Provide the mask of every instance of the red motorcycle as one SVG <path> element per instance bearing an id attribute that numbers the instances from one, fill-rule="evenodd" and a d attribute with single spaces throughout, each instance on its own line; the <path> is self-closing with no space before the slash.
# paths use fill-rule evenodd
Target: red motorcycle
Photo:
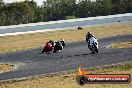
<path id="1" fill-rule="evenodd" d="M 52 44 L 48 42 L 48 44 L 47 42 L 44 48 L 43 47 L 42 53 L 46 52 L 47 53 L 53 50 Z"/>

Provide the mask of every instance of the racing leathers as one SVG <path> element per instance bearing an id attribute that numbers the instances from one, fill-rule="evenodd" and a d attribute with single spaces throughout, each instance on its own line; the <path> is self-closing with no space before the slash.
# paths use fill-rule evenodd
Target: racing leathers
<path id="1" fill-rule="evenodd" d="M 86 42 L 88 43 L 88 47 L 91 51 L 92 50 L 92 46 L 94 42 L 97 44 L 97 49 L 98 47 L 98 43 L 96 37 L 93 35 L 86 35 Z"/>

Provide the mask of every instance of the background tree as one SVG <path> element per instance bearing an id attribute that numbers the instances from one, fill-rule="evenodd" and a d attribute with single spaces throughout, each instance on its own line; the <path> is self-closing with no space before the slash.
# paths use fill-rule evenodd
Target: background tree
<path id="1" fill-rule="evenodd" d="M 0 26 L 5 25 L 13 25 L 31 23 L 42 22 L 49 21 L 53 21 L 58 20 L 82 18 L 89 17 L 99 16 L 103 16 L 113 14 L 131 13 L 132 11 L 132 0 L 93 0 L 95 1 L 87 0 L 46 0 L 44 1 L 42 6 L 37 6 L 37 3 L 33 0 L 27 0 L 19 2 L 15 2 L 8 4 L 4 3 L 3 0 L 0 0 Z"/>

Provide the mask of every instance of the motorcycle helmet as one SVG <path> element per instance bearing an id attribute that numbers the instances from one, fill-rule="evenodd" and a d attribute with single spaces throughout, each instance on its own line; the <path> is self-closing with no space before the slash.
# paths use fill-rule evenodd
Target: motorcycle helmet
<path id="1" fill-rule="evenodd" d="M 61 39 L 61 41 L 64 41 L 64 39 Z"/>
<path id="2" fill-rule="evenodd" d="M 91 32 L 87 32 L 87 35 L 93 34 Z"/>
<path id="3" fill-rule="evenodd" d="M 52 41 L 53 40 L 49 40 L 50 44 Z"/>

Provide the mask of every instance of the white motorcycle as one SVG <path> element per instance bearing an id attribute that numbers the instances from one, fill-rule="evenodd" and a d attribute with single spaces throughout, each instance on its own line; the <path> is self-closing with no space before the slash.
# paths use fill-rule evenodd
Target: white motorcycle
<path id="1" fill-rule="evenodd" d="M 96 38 L 94 37 L 92 37 L 87 41 L 88 47 L 92 52 L 92 54 L 98 53 L 98 42 Z"/>

